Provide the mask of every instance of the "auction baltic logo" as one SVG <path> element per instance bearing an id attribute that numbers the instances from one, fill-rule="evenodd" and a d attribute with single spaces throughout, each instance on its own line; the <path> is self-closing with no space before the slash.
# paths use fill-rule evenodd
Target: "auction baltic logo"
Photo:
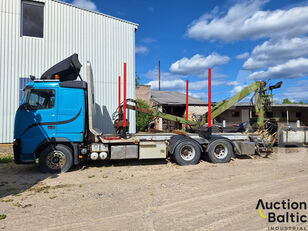
<path id="1" fill-rule="evenodd" d="M 256 210 L 258 210 L 261 217 L 267 219 L 268 223 L 277 224 L 283 224 L 283 227 L 268 227 L 268 230 L 307 230 L 306 227 L 302 227 L 303 223 L 307 223 L 307 206 L 306 202 L 300 201 L 300 202 L 288 200 L 284 200 L 271 202 L 264 201 L 260 198 L 257 203 Z M 297 225 L 301 225 L 298 228 Z"/>

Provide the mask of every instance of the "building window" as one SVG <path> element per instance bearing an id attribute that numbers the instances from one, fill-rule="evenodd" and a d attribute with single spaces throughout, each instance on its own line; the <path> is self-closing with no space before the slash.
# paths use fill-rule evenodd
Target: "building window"
<path id="1" fill-rule="evenodd" d="M 19 101 L 20 105 L 25 96 L 25 93 L 24 88 L 26 87 L 27 83 L 28 83 L 32 80 L 29 78 L 25 78 L 23 77 L 19 79 Z"/>
<path id="2" fill-rule="evenodd" d="M 286 118 L 287 116 L 287 112 L 283 111 L 282 114 L 282 118 Z"/>
<path id="3" fill-rule="evenodd" d="M 22 1 L 22 5 L 21 10 L 22 11 L 21 16 L 21 35 L 24 36 L 43 38 L 44 17 L 44 5 L 45 4 L 36 2 L 28 1 Z"/>
<path id="4" fill-rule="evenodd" d="M 300 112 L 296 112 L 296 118 L 300 119 L 302 115 L 302 113 Z"/>
<path id="5" fill-rule="evenodd" d="M 232 117 L 239 117 L 239 111 L 233 111 L 232 113 Z"/>

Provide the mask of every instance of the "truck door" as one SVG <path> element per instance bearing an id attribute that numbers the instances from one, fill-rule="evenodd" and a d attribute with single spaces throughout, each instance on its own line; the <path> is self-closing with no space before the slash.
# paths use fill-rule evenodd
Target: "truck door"
<path id="1" fill-rule="evenodd" d="M 22 120 L 19 124 L 22 128 L 18 128 L 21 132 L 20 137 L 22 141 L 22 153 L 26 155 L 33 155 L 37 146 L 42 142 L 56 136 L 57 130 L 57 122 L 56 89 L 31 89 L 27 95 L 25 101 L 25 105 L 22 111 L 22 116 L 18 117 Z"/>
<path id="2" fill-rule="evenodd" d="M 59 87 L 58 92 L 58 118 L 59 124 L 57 127 L 57 136 L 62 138 L 66 138 L 72 142 L 82 142 L 83 140 L 85 129 L 85 96 L 84 89 L 77 88 L 63 87 Z"/>

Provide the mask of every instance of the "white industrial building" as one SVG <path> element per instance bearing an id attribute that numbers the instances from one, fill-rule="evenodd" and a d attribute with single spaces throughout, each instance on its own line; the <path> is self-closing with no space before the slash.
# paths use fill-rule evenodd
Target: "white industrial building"
<path id="1" fill-rule="evenodd" d="M 76 52 L 83 66 L 81 76 L 86 80 L 86 61 L 91 61 L 93 68 L 95 87 L 95 99 L 101 112 L 97 122 L 103 133 L 113 132 L 112 115 L 118 105 L 118 75 L 123 79 L 123 63 L 127 62 L 127 98 L 135 98 L 135 31 L 139 28 L 137 24 L 96 12 L 89 11 L 57 0 L 35 0 L 30 1 L 18 0 L 0 0 L 0 143 L 9 143 L 13 141 L 14 116 L 23 95 L 22 89 L 29 80 L 29 75 L 33 75 L 38 78 L 51 66 Z M 130 111 L 128 117 L 130 121 L 130 132 L 135 132 L 135 113 Z"/>

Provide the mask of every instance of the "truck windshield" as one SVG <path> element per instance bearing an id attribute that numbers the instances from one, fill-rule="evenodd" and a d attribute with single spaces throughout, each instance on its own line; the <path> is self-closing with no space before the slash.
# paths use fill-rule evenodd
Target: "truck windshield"
<path id="1" fill-rule="evenodd" d="M 47 89 L 33 89 L 27 93 L 26 100 L 26 102 L 29 106 L 31 110 L 49 109 L 54 107 L 55 103 L 55 90 Z"/>

